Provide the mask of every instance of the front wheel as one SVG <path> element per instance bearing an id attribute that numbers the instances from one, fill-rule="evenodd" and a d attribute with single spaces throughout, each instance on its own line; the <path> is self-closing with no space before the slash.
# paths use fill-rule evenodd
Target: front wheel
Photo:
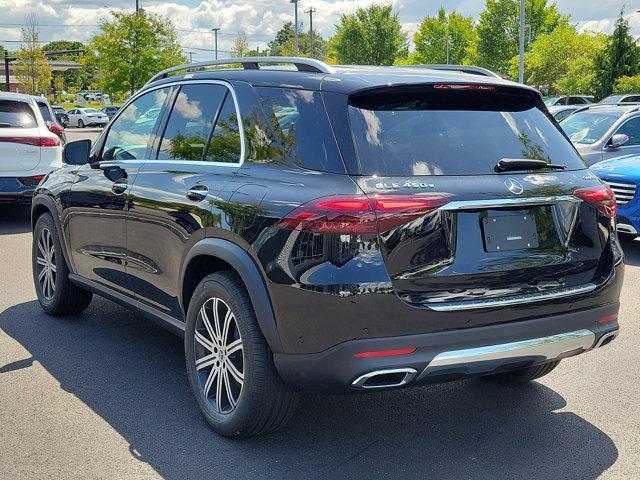
<path id="1" fill-rule="evenodd" d="M 298 397 L 283 382 L 276 371 L 271 352 L 259 328 L 251 302 L 245 287 L 238 275 L 233 272 L 220 272 L 205 277 L 196 288 L 188 309 L 185 336 L 185 354 L 188 378 L 201 412 L 214 431 L 227 437 L 247 437 L 273 431 L 285 424 L 294 413 Z"/>
<path id="2" fill-rule="evenodd" d="M 84 123 L 82 119 L 79 119 L 77 123 L 79 129 L 80 128 L 84 128 Z"/>
<path id="3" fill-rule="evenodd" d="M 506 372 L 484 376 L 483 378 L 493 382 L 507 385 L 520 384 L 532 381 L 548 374 L 557 367 L 561 360 L 558 360 L 547 363 L 530 367 L 526 367 Z"/>

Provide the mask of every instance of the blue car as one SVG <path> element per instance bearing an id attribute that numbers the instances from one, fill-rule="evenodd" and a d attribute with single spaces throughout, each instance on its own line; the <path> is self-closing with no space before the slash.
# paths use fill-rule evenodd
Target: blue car
<path id="1" fill-rule="evenodd" d="M 640 155 L 628 155 L 602 161 L 591 166 L 591 170 L 607 184 L 613 191 L 615 195 L 617 204 L 617 226 L 618 232 L 637 236 L 640 231 L 640 201 L 637 194 L 638 186 L 640 183 Z"/>

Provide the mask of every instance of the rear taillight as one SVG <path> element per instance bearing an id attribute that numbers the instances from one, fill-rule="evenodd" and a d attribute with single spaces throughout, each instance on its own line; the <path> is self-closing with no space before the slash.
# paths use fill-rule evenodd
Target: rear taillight
<path id="1" fill-rule="evenodd" d="M 56 123 L 52 122 L 46 122 L 47 126 L 49 130 L 57 135 L 60 136 L 64 131 L 63 127 Z"/>
<path id="2" fill-rule="evenodd" d="M 436 194 L 418 195 L 401 195 L 391 196 L 381 195 L 369 197 L 363 195 L 349 196 L 340 195 L 320 198 L 307 203 L 292 211 L 279 221 L 275 227 L 320 233 L 359 234 L 370 234 L 383 233 L 424 215 L 440 207 L 448 202 L 447 196 Z"/>
<path id="3" fill-rule="evenodd" d="M 604 185 L 598 185 L 598 186 L 576 189 L 573 193 L 574 196 L 596 207 L 601 212 L 613 218 L 616 214 L 616 202 L 614 194 L 608 186 Z"/>
<path id="4" fill-rule="evenodd" d="M 55 147 L 61 145 L 59 137 L 21 137 L 13 136 L 11 137 L 0 137 L 0 142 L 15 143 L 35 146 L 40 147 Z"/>
<path id="5" fill-rule="evenodd" d="M 37 176 L 25 177 L 20 177 L 19 179 L 22 184 L 28 186 L 37 186 L 40 182 L 45 176 L 46 175 L 35 175 Z"/>

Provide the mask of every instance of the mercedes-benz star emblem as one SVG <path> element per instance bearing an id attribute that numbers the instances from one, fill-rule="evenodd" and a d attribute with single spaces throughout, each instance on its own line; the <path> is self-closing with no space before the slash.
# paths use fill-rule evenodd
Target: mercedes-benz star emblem
<path id="1" fill-rule="evenodd" d="M 504 182 L 507 189 L 512 193 L 518 195 L 522 193 L 523 193 L 523 187 L 521 183 L 514 179 L 510 178 L 509 178 Z"/>

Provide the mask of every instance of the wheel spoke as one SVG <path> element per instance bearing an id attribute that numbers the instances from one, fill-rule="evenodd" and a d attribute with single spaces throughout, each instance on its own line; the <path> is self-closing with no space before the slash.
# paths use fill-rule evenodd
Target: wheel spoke
<path id="1" fill-rule="evenodd" d="M 43 236 L 42 234 L 38 240 L 38 248 L 42 256 L 42 257 L 46 258 L 47 256 L 43 241 Z"/>
<path id="2" fill-rule="evenodd" d="M 230 309 L 228 309 L 224 319 L 224 321 L 222 333 L 222 339 L 223 345 L 227 345 L 226 344 L 228 337 L 229 330 L 231 322 L 234 318 L 233 314 Z"/>
<path id="3" fill-rule="evenodd" d="M 213 346 L 213 344 L 217 339 L 216 335 L 215 334 L 209 318 L 206 312 L 206 301 L 203 305 L 200 310 L 200 314 L 202 318 L 202 321 L 210 337 Z"/>
<path id="4" fill-rule="evenodd" d="M 36 261 L 38 265 L 45 266 L 49 265 L 48 264 L 46 260 L 47 259 L 45 259 L 41 257 L 37 257 Z"/>
<path id="5" fill-rule="evenodd" d="M 221 367 L 219 372 L 217 376 L 216 395 L 216 407 L 218 412 L 222 413 L 222 394 L 224 378 L 222 374 L 223 368 Z"/>
<path id="6" fill-rule="evenodd" d="M 232 408 L 234 408 L 237 402 L 236 401 L 233 396 L 231 388 L 230 380 L 229 378 L 227 369 L 222 369 L 223 376 L 225 384 L 227 398 Z"/>
<path id="7" fill-rule="evenodd" d="M 212 368 L 210 372 L 204 387 L 204 392 L 205 398 L 208 398 L 210 390 L 214 380 L 216 379 L 216 375 L 218 374 L 219 370 L 218 368 Z"/>
<path id="8" fill-rule="evenodd" d="M 212 352 L 213 352 L 214 345 L 213 344 L 210 340 L 203 336 L 200 332 L 196 330 L 195 335 L 195 340 L 201 345 L 208 350 Z"/>
<path id="9" fill-rule="evenodd" d="M 219 316 L 218 312 L 219 300 L 218 298 L 214 298 L 213 301 L 213 311 L 214 319 L 213 319 L 216 336 L 217 341 L 218 340 L 222 340 L 220 327 Z"/>
<path id="10" fill-rule="evenodd" d="M 212 353 L 209 354 L 201 358 L 196 361 L 196 370 L 200 370 L 209 366 L 215 363 L 218 354 Z"/>
<path id="11" fill-rule="evenodd" d="M 55 273 L 56 272 L 56 268 L 55 263 L 54 264 L 52 260 L 50 267 L 50 270 Z"/>
<path id="12" fill-rule="evenodd" d="M 239 338 L 228 345 L 226 347 L 226 354 L 229 356 L 240 350 L 242 350 L 242 339 Z"/>
<path id="13" fill-rule="evenodd" d="M 47 272 L 47 271 L 46 267 L 42 269 L 38 275 L 38 280 L 42 285 L 42 281 L 45 276 Z"/>
<path id="14" fill-rule="evenodd" d="M 229 372 L 240 386 L 244 385 L 243 384 L 243 373 L 239 371 L 229 358 L 225 359 L 227 369 Z"/>

